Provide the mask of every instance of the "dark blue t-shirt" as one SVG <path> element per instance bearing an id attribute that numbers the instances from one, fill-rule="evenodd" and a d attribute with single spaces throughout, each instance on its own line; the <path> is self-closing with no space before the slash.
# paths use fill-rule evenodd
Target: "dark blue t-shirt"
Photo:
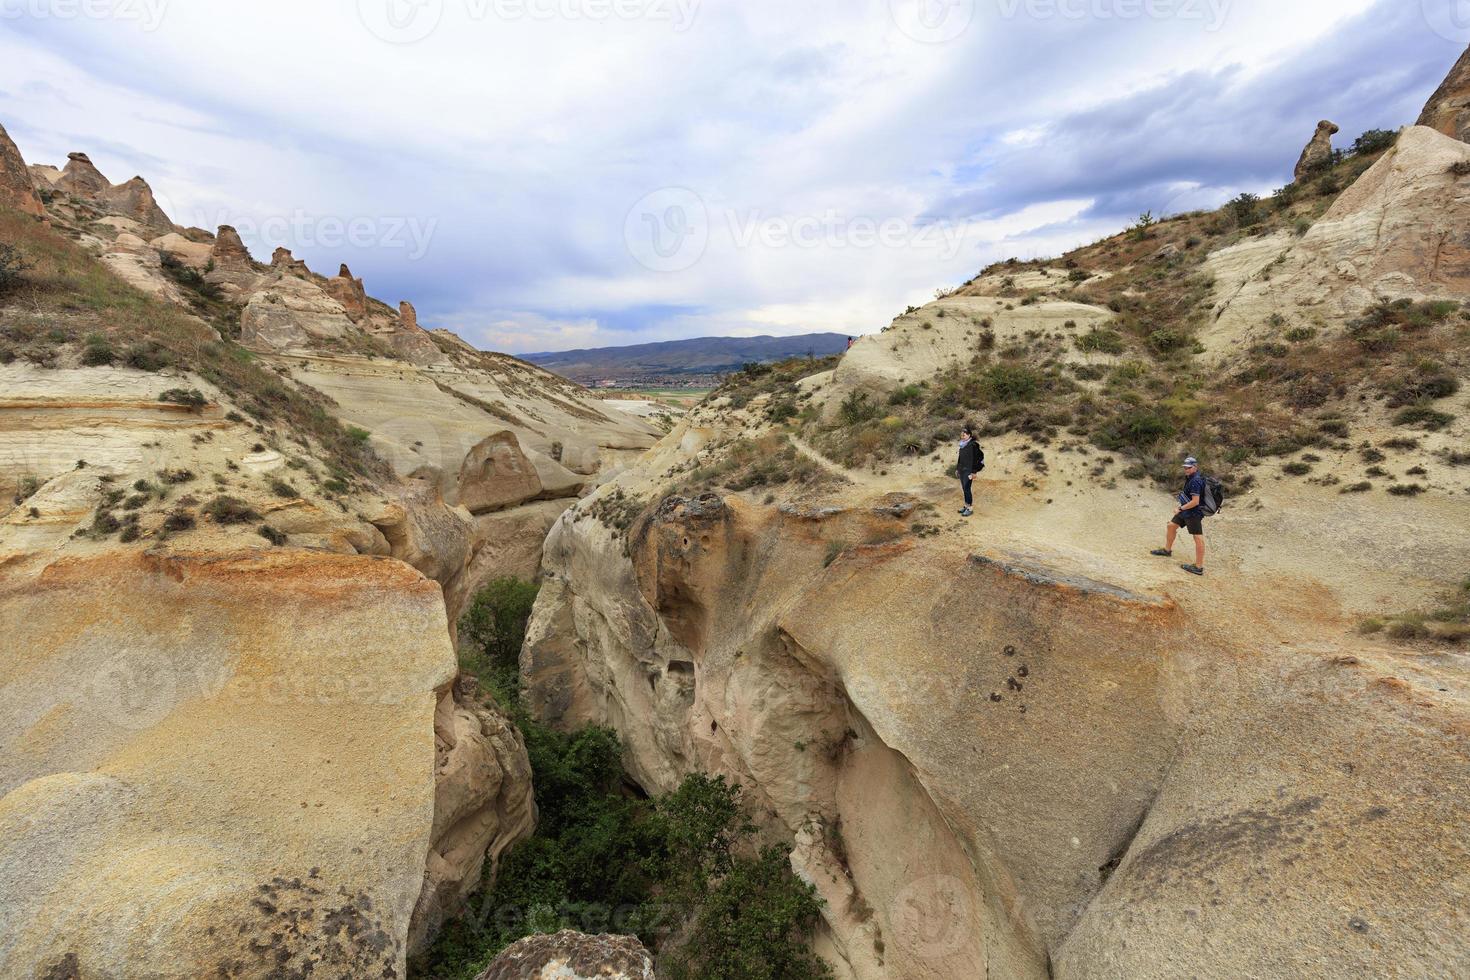
<path id="1" fill-rule="evenodd" d="M 1206 487 L 1206 482 L 1202 473 L 1196 472 L 1193 476 L 1189 477 L 1184 490 L 1178 499 L 1181 506 L 1187 505 L 1192 497 L 1199 496 L 1200 502 L 1196 508 L 1185 508 L 1186 513 L 1193 509 L 1197 509 L 1203 514 L 1202 508 Z"/>

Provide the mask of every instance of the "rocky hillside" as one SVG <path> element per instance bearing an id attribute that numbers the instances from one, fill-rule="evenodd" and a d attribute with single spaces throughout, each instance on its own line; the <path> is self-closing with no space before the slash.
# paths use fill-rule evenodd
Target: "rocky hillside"
<path id="1" fill-rule="evenodd" d="M 638 462 L 559 518 L 545 547 L 544 583 L 521 659 L 522 677 L 537 714 L 558 725 L 611 724 L 623 735 L 628 769 L 649 792 L 666 792 L 691 770 L 730 775 L 759 800 L 770 831 L 795 842 L 792 863 L 827 899 L 818 947 L 840 978 L 1291 976 L 1451 976 L 1470 968 L 1462 897 L 1470 887 L 1470 836 L 1460 815 L 1470 801 L 1470 537 L 1470 458 L 1464 451 L 1470 407 L 1470 149 L 1455 126 L 1464 86 L 1452 77 L 1425 112 L 1435 124 L 1364 135 L 1350 152 L 1308 154 L 1299 179 L 1267 201 L 1245 196 L 1218 211 L 1154 219 L 1050 262 L 1004 262 L 867 337 L 837 362 L 796 361 L 736 377 Z M 1186 452 L 1227 480 L 1229 506 L 1207 525 L 1207 577 L 1197 580 L 1149 550 L 1160 546 Z M 975 519 L 959 520 L 952 447 L 962 419 L 979 426 L 988 456 Z"/>
<path id="2" fill-rule="evenodd" d="M 78 152 L 62 168 L 27 165 L 3 129 L 0 133 L 0 605 L 8 636 L 0 668 L 0 968 L 5 977 L 396 976 L 507 847 L 530 832 L 535 816 L 526 751 L 513 725 L 458 678 L 452 624 L 483 581 L 536 572 L 547 527 L 583 493 L 653 442 L 655 429 L 603 406 L 577 386 L 514 358 L 477 351 L 447 331 L 423 329 L 408 302 L 390 309 L 346 269 L 324 278 L 283 250 L 258 263 L 227 226 L 214 234 L 173 225 L 141 177 L 114 185 Z"/>

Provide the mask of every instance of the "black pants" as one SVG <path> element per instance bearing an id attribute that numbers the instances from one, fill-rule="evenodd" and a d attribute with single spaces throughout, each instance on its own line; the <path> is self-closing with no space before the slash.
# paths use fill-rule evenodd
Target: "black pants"
<path id="1" fill-rule="evenodd" d="M 959 479 L 961 483 L 964 497 L 965 504 L 968 508 L 973 505 L 973 491 L 971 479 L 973 474 L 961 471 L 959 474 Z"/>

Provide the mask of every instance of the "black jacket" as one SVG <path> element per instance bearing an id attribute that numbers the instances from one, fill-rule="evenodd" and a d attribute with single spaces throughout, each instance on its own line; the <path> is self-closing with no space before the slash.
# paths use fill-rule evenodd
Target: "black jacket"
<path id="1" fill-rule="evenodd" d="M 969 443 L 960 448 L 957 467 L 957 473 L 961 475 L 980 472 L 984 467 L 984 454 L 977 440 L 972 439 Z"/>

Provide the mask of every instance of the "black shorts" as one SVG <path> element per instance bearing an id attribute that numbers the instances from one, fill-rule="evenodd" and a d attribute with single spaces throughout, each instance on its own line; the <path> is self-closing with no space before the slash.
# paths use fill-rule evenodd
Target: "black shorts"
<path id="1" fill-rule="evenodd" d="M 1191 535 L 1203 535 L 1202 527 L 1203 517 L 1197 508 L 1193 510 L 1177 513 L 1173 518 L 1173 523 L 1182 528 L 1186 528 Z"/>

